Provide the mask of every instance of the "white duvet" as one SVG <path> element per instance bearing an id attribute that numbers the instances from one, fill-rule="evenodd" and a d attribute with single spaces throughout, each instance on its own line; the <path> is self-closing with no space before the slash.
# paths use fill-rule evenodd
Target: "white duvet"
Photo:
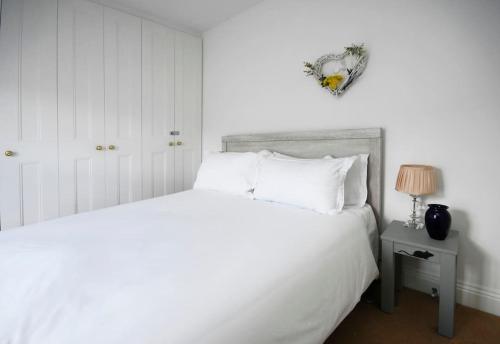
<path id="1" fill-rule="evenodd" d="M 189 191 L 169 196 L 77 215 L 15 229 L 0 232 L 0 344 L 156 344 L 199 343 L 236 344 L 295 344 L 322 343 L 359 300 L 362 293 L 378 273 L 369 242 L 367 217 L 358 211 L 346 211 L 338 215 L 322 215 L 310 211 L 206 191 Z"/>

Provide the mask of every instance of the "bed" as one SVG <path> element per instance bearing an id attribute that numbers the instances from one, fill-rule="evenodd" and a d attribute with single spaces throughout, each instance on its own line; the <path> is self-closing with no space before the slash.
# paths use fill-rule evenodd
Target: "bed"
<path id="1" fill-rule="evenodd" d="M 362 293 L 378 275 L 376 263 L 378 237 L 376 222 L 380 215 L 381 133 L 380 129 L 232 136 L 223 138 L 223 151 L 255 151 L 267 149 L 303 157 L 319 157 L 326 154 L 341 156 L 357 153 L 370 153 L 369 174 L 369 204 L 362 208 L 348 209 L 335 216 L 323 215 L 308 210 L 209 191 L 195 190 L 58 219 L 0 233 L 0 344 L 51 343 L 149 343 L 153 344 L 200 343 L 270 343 L 322 343 L 358 302 Z"/>

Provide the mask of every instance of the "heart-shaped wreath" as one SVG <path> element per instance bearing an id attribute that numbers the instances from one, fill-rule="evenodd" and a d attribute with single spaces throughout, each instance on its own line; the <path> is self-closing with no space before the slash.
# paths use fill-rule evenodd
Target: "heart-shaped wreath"
<path id="1" fill-rule="evenodd" d="M 324 55 L 316 60 L 314 64 L 307 62 L 304 63 L 306 75 L 315 77 L 323 88 L 327 88 L 333 95 L 339 96 L 362 74 L 367 64 L 368 56 L 366 51 L 363 45 L 353 45 L 345 48 L 345 52 L 339 55 L 333 54 Z"/>

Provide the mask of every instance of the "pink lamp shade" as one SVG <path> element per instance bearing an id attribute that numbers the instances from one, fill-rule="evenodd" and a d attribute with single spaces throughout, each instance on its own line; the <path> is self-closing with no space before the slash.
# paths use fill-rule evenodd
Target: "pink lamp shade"
<path id="1" fill-rule="evenodd" d="M 398 175 L 395 188 L 397 191 L 406 193 L 415 196 L 431 194 L 437 191 L 437 180 L 435 170 L 432 166 L 422 165 L 401 165 Z"/>

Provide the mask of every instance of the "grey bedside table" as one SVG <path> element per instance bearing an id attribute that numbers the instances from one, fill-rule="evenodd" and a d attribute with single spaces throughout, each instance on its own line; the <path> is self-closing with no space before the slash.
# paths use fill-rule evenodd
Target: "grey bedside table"
<path id="1" fill-rule="evenodd" d="M 403 255 L 440 265 L 439 316 L 438 330 L 439 334 L 449 337 L 453 337 L 454 327 L 455 293 L 456 285 L 456 266 L 458 250 L 458 242 L 459 234 L 457 231 L 451 230 L 447 238 L 443 241 L 431 239 L 425 229 L 419 230 L 404 227 L 404 223 L 400 221 L 393 221 L 385 230 L 381 236 L 382 246 L 382 279 L 381 302 L 381 309 L 385 312 L 392 313 L 395 300 L 395 275 L 396 260 L 400 260 L 400 255 Z M 421 256 L 416 258 L 415 254 Z M 400 276 L 398 276 L 398 284 Z"/>

